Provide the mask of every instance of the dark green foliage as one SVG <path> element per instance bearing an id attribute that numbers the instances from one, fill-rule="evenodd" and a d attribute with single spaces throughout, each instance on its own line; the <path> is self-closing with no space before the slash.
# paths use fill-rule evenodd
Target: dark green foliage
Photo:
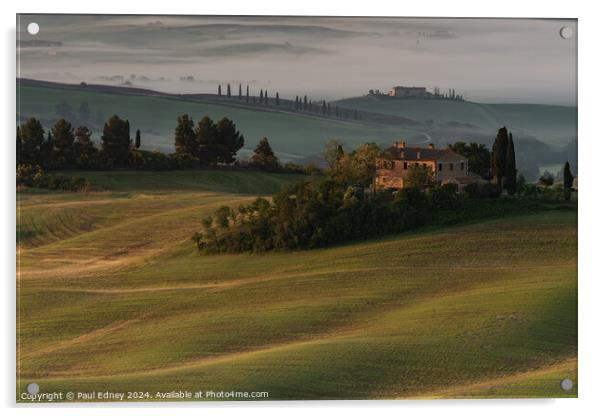
<path id="1" fill-rule="evenodd" d="M 280 103 L 279 94 L 280 93 L 276 92 L 275 103 L 276 101 L 276 106 L 279 106 Z"/>
<path id="2" fill-rule="evenodd" d="M 43 165 L 43 161 L 41 157 L 41 149 L 44 143 L 44 130 L 40 122 L 34 118 L 30 118 L 20 126 L 21 150 L 20 159 L 18 163 Z"/>
<path id="3" fill-rule="evenodd" d="M 470 198 L 477 199 L 493 198 L 497 198 L 501 195 L 501 190 L 496 184 L 488 182 L 484 183 L 475 182 L 465 186 L 464 191 Z"/>
<path id="4" fill-rule="evenodd" d="M 372 183 L 375 173 L 375 162 L 376 158 L 381 156 L 382 152 L 376 144 L 372 143 L 366 143 L 350 153 L 344 154 L 337 160 L 335 168 L 331 170 L 331 177 L 338 183 L 344 186 L 350 185 L 357 186 L 368 186 Z"/>
<path id="5" fill-rule="evenodd" d="M 194 130 L 194 124 L 193 119 L 187 114 L 178 117 L 174 136 L 175 140 L 175 149 L 176 153 L 180 153 L 195 154 L 197 147 L 197 141 Z"/>
<path id="6" fill-rule="evenodd" d="M 384 192 L 373 194 L 365 192 L 363 187 L 342 185 L 331 179 L 298 183 L 275 194 L 272 202 L 261 198 L 250 204 L 241 206 L 236 209 L 222 207 L 211 216 L 204 218 L 202 231 L 195 233 L 192 239 L 201 253 L 263 252 L 273 250 L 292 250 L 317 248 L 344 242 L 381 236 L 408 230 L 421 226 L 451 224 L 474 220 L 534 211 L 544 208 L 541 203 L 532 199 L 512 199 L 506 198 L 472 199 L 457 193 L 454 186 L 437 187 L 428 193 L 416 188 L 405 188 L 394 195 Z"/>
<path id="7" fill-rule="evenodd" d="M 227 97 L 231 97 L 231 88 L 229 82 L 227 85 Z"/>
<path id="8" fill-rule="evenodd" d="M 239 82 L 238 97 L 240 101 L 242 98 L 242 86 Z"/>
<path id="9" fill-rule="evenodd" d="M 458 141 L 448 147 L 455 152 L 466 157 L 467 158 L 469 171 L 478 174 L 485 179 L 489 179 L 491 166 L 491 154 L 484 144 L 470 143 L 468 144 L 462 141 Z"/>
<path id="10" fill-rule="evenodd" d="M 563 174 L 563 185 L 564 189 L 571 189 L 573 186 L 574 177 L 571 171 L 571 169 L 568 161 L 564 163 Z"/>
<path id="11" fill-rule="evenodd" d="M 72 125 L 66 119 L 59 119 L 51 129 L 54 147 L 56 150 L 55 158 L 57 159 L 57 165 L 62 166 L 68 166 L 72 164 L 73 160 L 73 154 L 72 150 L 75 137 Z"/>
<path id="12" fill-rule="evenodd" d="M 195 148 L 188 152 L 191 155 L 195 157 L 204 165 L 210 165 L 216 163 L 218 152 L 217 148 L 218 144 L 217 130 L 216 126 L 211 118 L 204 116 L 198 123 L 194 131 L 194 136 L 196 137 Z"/>
<path id="13" fill-rule="evenodd" d="M 73 144 L 73 155 L 75 164 L 78 168 L 91 169 L 98 168 L 100 163 L 98 159 L 98 150 L 91 139 L 92 132 L 86 126 L 80 126 L 75 131 L 75 140 Z"/>
<path id="14" fill-rule="evenodd" d="M 121 119 L 117 115 L 113 115 L 104 125 L 102 138 L 102 149 L 109 166 L 116 166 L 118 167 L 125 166 L 128 160 L 131 147 L 131 141 L 129 135 L 129 123 Z"/>
<path id="15" fill-rule="evenodd" d="M 236 129 L 236 125 L 228 118 L 224 117 L 216 124 L 217 134 L 217 144 L 216 151 L 217 155 L 216 162 L 224 164 L 230 164 L 234 162 L 236 153 L 244 146 L 244 136 Z"/>
<path id="16" fill-rule="evenodd" d="M 17 166 L 16 173 L 16 177 L 17 185 L 38 188 L 42 188 L 54 190 L 81 192 L 87 192 L 90 188 L 90 184 L 86 179 L 79 177 L 67 177 L 60 175 L 48 175 L 41 169 L 39 165 L 34 166 L 27 164 L 21 164 Z"/>
<path id="17" fill-rule="evenodd" d="M 246 89 L 246 101 L 248 104 L 249 100 L 249 87 L 247 84 Z"/>
<path id="18" fill-rule="evenodd" d="M 499 129 L 492 148 L 492 161 L 491 159 L 493 181 L 502 189 L 504 188 L 504 182 L 506 177 L 507 161 L 508 133 L 506 127 Z"/>
<path id="19" fill-rule="evenodd" d="M 512 134 L 510 134 L 508 139 L 506 159 L 506 177 L 505 186 L 507 190 L 510 195 L 514 195 L 517 190 L 517 173 L 516 166 L 515 153 L 513 139 Z"/>
<path id="20" fill-rule="evenodd" d="M 539 179 L 539 183 L 544 186 L 547 187 L 549 187 L 553 185 L 554 183 L 554 176 L 550 173 L 546 171 L 543 174 Z"/>
<path id="21" fill-rule="evenodd" d="M 423 189 L 428 189 L 432 188 L 435 184 L 435 179 L 433 170 L 429 167 L 415 164 L 411 164 L 409 168 L 404 180 L 404 187 L 413 188 Z"/>
<path id="22" fill-rule="evenodd" d="M 141 144 L 141 133 L 139 129 L 137 130 L 136 131 L 135 144 L 135 148 L 138 149 L 140 148 Z"/>
<path id="23" fill-rule="evenodd" d="M 221 88 L 221 84 L 219 85 L 218 86 L 218 96 L 221 96 L 222 94 Z"/>
<path id="24" fill-rule="evenodd" d="M 253 155 L 251 158 L 251 165 L 255 166 L 263 170 L 271 171 L 275 171 L 280 168 L 280 164 L 271 147 L 267 138 L 268 137 L 263 137 L 260 141 L 256 147 Z"/>

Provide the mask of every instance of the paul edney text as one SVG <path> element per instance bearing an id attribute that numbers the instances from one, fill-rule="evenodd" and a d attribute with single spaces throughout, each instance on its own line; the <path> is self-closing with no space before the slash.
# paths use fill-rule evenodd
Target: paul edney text
<path id="1" fill-rule="evenodd" d="M 257 399 L 265 399 L 269 398 L 269 392 L 225 391 L 210 391 L 175 391 L 150 393 L 145 391 L 131 392 L 94 391 L 90 392 L 53 392 L 32 394 L 26 393 L 21 393 L 21 400 L 25 401 L 34 402 L 73 401 L 126 401 L 130 400 L 134 401 L 155 400 L 161 401 L 174 400 L 197 400 L 201 399 L 216 400 L 234 400 Z"/>

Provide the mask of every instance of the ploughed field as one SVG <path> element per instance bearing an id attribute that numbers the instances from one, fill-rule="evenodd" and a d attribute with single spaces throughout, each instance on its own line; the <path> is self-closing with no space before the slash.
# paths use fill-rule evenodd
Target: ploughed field
<path id="1" fill-rule="evenodd" d="M 156 393 L 177 390 L 269 392 L 269 399 L 326 399 L 542 396 L 577 396 L 577 269 L 576 211 L 552 211 L 416 232 L 317 250 L 256 255 L 198 255 L 189 237 L 200 228 L 200 217 L 224 204 L 235 205 L 268 193 L 300 177 L 252 172 L 106 172 L 81 173 L 103 190 L 82 194 L 26 190 L 18 194 L 18 340 L 17 383 L 18 397 L 27 383 L 38 382 L 41 392 L 78 391 L 149 392 L 152 399 Z M 570 377 L 576 384 L 571 392 L 560 390 L 560 380 Z"/>

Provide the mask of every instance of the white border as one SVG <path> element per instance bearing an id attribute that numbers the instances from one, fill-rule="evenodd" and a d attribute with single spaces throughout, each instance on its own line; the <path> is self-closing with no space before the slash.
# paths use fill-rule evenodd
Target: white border
<path id="1" fill-rule="evenodd" d="M 172 406 L 181 414 L 238 414 L 255 415 L 278 414 L 305 415 L 308 411 L 318 415 L 341 411 L 350 415 L 363 415 L 369 412 L 398 415 L 405 413 L 460 415 L 500 415 L 533 413 L 550 415 L 591 414 L 598 407 L 601 346 L 600 324 L 602 297 L 602 268 L 599 242 L 601 215 L 598 210 L 602 192 L 602 177 L 597 160 L 602 153 L 600 54 L 602 17 L 596 7 L 596 2 L 562 1 L 529 2 L 522 0 L 507 0 L 496 2 L 454 0 L 399 2 L 375 0 L 353 4 L 348 1 L 304 0 L 300 1 L 224 0 L 213 2 L 194 0 L 167 2 L 104 0 L 100 2 L 25 0 L 21 2 L 5 1 L 2 5 L 3 62 L 1 66 L 4 95 L 0 101 L 3 131 L 1 156 L 2 212 L 2 251 L 3 279 L 1 305 L 3 327 L 1 349 L 0 403 L 7 409 L 5 414 L 32 414 L 37 411 L 49 415 L 79 415 L 83 413 L 106 415 L 106 404 L 85 405 L 15 406 L 15 195 L 14 172 L 15 100 L 15 13 L 84 13 L 209 14 L 393 16 L 578 18 L 579 64 L 579 358 L 579 399 L 535 400 L 467 400 L 378 402 L 374 401 L 235 403 L 140 404 L 110 405 L 113 415 L 163 415 L 173 413 Z"/>

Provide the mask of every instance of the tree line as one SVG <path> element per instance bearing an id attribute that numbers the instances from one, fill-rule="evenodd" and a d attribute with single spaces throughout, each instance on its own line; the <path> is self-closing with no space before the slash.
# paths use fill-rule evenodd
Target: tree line
<path id="1" fill-rule="evenodd" d="M 238 84 L 238 93 L 236 96 L 232 91 L 231 85 L 226 83 L 226 93 L 223 93 L 221 84 L 218 85 L 217 92 L 218 97 L 225 97 L 229 99 L 237 99 L 246 103 L 265 105 L 273 105 L 277 107 L 285 107 L 290 110 L 318 114 L 327 117 L 331 117 L 358 121 L 362 120 L 362 113 L 356 109 L 343 108 L 336 105 L 332 105 L 324 100 L 314 101 L 306 95 L 296 95 L 294 100 L 281 99 L 278 90 L 272 97 L 269 93 L 267 89 L 260 89 L 259 96 L 250 95 L 249 85 L 246 85 L 245 93 L 243 94 L 242 84 Z"/>

